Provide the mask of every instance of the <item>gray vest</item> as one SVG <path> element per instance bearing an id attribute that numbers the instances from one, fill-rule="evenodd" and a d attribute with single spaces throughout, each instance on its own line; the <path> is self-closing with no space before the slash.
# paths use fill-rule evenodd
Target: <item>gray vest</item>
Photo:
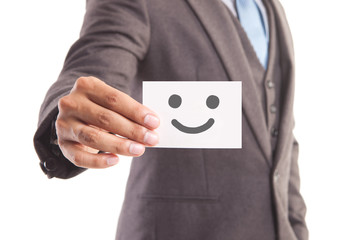
<path id="1" fill-rule="evenodd" d="M 270 33 L 268 70 L 265 70 L 258 59 L 249 39 L 248 38 L 245 31 L 239 24 L 235 24 L 242 42 L 245 54 L 247 55 L 248 62 L 251 68 L 253 77 L 254 77 L 257 93 L 259 95 L 267 123 L 268 131 L 270 132 L 272 149 L 274 153 L 276 146 L 279 126 L 279 122 L 281 111 L 280 107 L 281 105 L 281 87 L 282 83 L 281 79 L 280 50 L 276 29 L 274 15 L 271 7 L 267 1 L 263 1 L 267 11 Z M 234 21 L 239 21 L 234 18 L 233 17 Z"/>

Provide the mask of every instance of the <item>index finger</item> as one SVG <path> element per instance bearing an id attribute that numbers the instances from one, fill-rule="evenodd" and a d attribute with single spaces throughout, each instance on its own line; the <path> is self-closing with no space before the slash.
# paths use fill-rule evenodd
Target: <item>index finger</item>
<path id="1" fill-rule="evenodd" d="M 91 91 L 87 91 L 86 94 L 90 100 L 99 105 L 115 112 L 133 121 L 150 129 L 154 129 L 158 127 L 160 123 L 158 116 L 152 111 L 148 108 L 137 101 L 125 93 L 118 90 L 108 85 L 104 82 L 94 77 L 85 78 L 87 82 L 86 85 L 91 85 Z M 81 84 L 81 82 L 76 84 Z"/>

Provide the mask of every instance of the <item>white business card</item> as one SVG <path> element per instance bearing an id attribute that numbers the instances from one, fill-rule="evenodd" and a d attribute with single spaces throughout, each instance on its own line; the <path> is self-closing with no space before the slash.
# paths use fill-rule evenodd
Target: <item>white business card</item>
<path id="1" fill-rule="evenodd" d="M 158 114 L 160 118 L 160 126 L 155 130 L 159 135 L 159 144 L 154 147 L 173 148 L 242 148 L 242 83 L 239 81 L 143 81 L 143 104 Z"/>

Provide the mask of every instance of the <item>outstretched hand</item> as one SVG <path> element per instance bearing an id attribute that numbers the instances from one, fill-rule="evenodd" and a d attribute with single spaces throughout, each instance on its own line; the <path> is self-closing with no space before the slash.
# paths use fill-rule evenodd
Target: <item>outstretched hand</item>
<path id="1" fill-rule="evenodd" d="M 116 154 L 127 156 L 141 156 L 145 150 L 145 146 L 152 146 L 158 144 L 158 134 L 153 130 L 158 127 L 160 123 L 159 119 L 155 113 L 126 94 L 108 85 L 102 81 L 94 77 L 79 77 L 70 93 L 59 100 L 58 105 L 59 113 L 55 124 L 59 147 L 66 158 L 77 166 L 87 168 L 105 168 L 114 165 L 118 162 L 118 158 Z M 97 153 L 101 151 L 106 153 Z"/>

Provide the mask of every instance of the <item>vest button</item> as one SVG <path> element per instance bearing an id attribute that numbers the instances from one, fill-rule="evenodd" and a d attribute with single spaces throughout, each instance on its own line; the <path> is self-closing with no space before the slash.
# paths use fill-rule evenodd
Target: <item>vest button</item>
<path id="1" fill-rule="evenodd" d="M 274 82 L 270 80 L 268 80 L 267 83 L 268 88 L 270 89 L 274 87 Z"/>
<path id="2" fill-rule="evenodd" d="M 271 134 L 273 137 L 277 137 L 279 133 L 279 130 L 274 127 L 271 129 Z"/>
<path id="3" fill-rule="evenodd" d="M 276 113 L 277 109 L 275 105 L 271 105 L 270 108 L 270 112 L 272 113 Z"/>

